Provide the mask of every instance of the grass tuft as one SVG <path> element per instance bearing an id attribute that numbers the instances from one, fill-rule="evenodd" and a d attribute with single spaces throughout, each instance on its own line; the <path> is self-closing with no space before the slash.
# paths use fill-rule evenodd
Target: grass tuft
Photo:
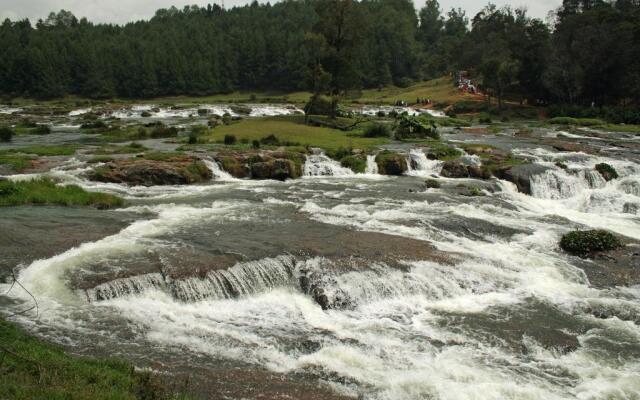
<path id="1" fill-rule="evenodd" d="M 74 185 L 60 186 L 50 179 L 44 178 L 28 181 L 0 181 L 0 206 L 35 205 L 91 206 L 101 209 L 111 208 L 122 206 L 124 203 L 122 199 L 116 196 L 102 193 L 88 192 L 78 186 Z"/>

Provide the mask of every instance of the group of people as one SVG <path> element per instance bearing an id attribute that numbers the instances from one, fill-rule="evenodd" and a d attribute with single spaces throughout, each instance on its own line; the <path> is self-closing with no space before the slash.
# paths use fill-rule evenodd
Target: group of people
<path id="1" fill-rule="evenodd" d="M 466 92 L 472 94 L 477 94 L 477 90 L 476 87 L 470 79 L 468 79 L 464 78 L 459 82 L 458 87 L 461 91 Z"/>
<path id="2" fill-rule="evenodd" d="M 417 98 L 416 103 L 416 104 L 421 105 L 429 105 L 431 104 L 431 100 L 430 99 L 422 98 Z"/>

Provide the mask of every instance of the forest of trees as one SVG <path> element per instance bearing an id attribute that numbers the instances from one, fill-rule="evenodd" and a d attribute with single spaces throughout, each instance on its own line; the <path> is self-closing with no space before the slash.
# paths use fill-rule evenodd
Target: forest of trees
<path id="1" fill-rule="evenodd" d="M 500 99 L 506 96 L 528 101 L 590 105 L 640 105 L 640 0 L 565 0 L 548 23 L 528 16 L 525 10 L 489 5 L 470 19 L 462 9 L 442 10 L 437 0 L 429 0 L 417 13 L 412 0 L 285 0 L 272 4 L 252 4 L 227 10 L 217 6 L 159 9 L 151 20 L 134 22 L 124 25 L 94 24 L 65 11 L 53 13 L 44 21 L 4 21 L 0 26 L 0 95 L 51 98 L 72 94 L 95 98 L 123 97 L 136 98 L 183 94 L 202 95 L 240 90 L 306 90 L 337 96 L 350 90 L 391 84 L 402 86 L 466 69 L 480 81 L 485 91 Z"/>

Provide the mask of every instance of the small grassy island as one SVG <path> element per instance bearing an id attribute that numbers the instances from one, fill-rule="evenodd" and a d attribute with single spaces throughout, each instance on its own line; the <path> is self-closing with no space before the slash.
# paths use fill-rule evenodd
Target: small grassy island
<path id="1" fill-rule="evenodd" d="M 16 182 L 7 180 L 0 181 L 0 206 L 35 205 L 89 206 L 104 209 L 122 206 L 124 202 L 121 198 L 109 194 L 89 192 L 75 185 L 59 186 L 54 180 L 43 178 L 33 180 Z"/>

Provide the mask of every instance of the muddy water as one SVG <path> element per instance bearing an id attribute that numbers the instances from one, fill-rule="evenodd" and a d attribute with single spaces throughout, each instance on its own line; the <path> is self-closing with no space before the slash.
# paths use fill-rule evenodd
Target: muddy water
<path id="1" fill-rule="evenodd" d="M 441 189 L 425 189 L 424 178 L 438 175 L 441 164 L 427 160 L 418 148 L 403 147 L 413 167 L 408 176 L 393 178 L 378 176 L 371 165 L 367 174 L 349 174 L 320 154 L 310 159 L 304 179 L 285 182 L 235 180 L 217 170 L 209 184 L 184 187 L 129 187 L 85 181 L 82 162 L 72 162 L 49 173 L 64 181 L 125 196 L 130 205 L 122 210 L 104 212 L 47 207 L 4 210 L 0 223 L 4 234 L 0 239 L 9 256 L 2 261 L 5 272 L 19 264 L 18 277 L 40 302 L 39 318 L 26 314 L 17 320 L 32 331 L 80 353 L 123 356 L 140 365 L 175 374 L 192 374 L 193 390 L 207 398 L 286 398 L 449 399 L 632 399 L 640 396 L 640 286 L 591 285 L 582 260 L 567 256 L 556 247 L 561 234 L 576 228 L 607 228 L 635 241 L 640 240 L 640 166 L 634 153 L 595 155 L 578 152 L 557 152 L 540 137 L 520 139 L 502 135 L 481 137 L 454 133 L 456 140 L 495 143 L 552 169 L 531 181 L 533 196 L 521 194 L 507 181 L 442 180 Z M 1 300 L 9 311 L 30 305 L 30 297 L 15 288 Z M 598 162 L 609 162 L 622 177 L 608 183 L 590 173 Z M 461 197 L 456 189 L 460 182 L 481 187 L 485 197 Z"/>

